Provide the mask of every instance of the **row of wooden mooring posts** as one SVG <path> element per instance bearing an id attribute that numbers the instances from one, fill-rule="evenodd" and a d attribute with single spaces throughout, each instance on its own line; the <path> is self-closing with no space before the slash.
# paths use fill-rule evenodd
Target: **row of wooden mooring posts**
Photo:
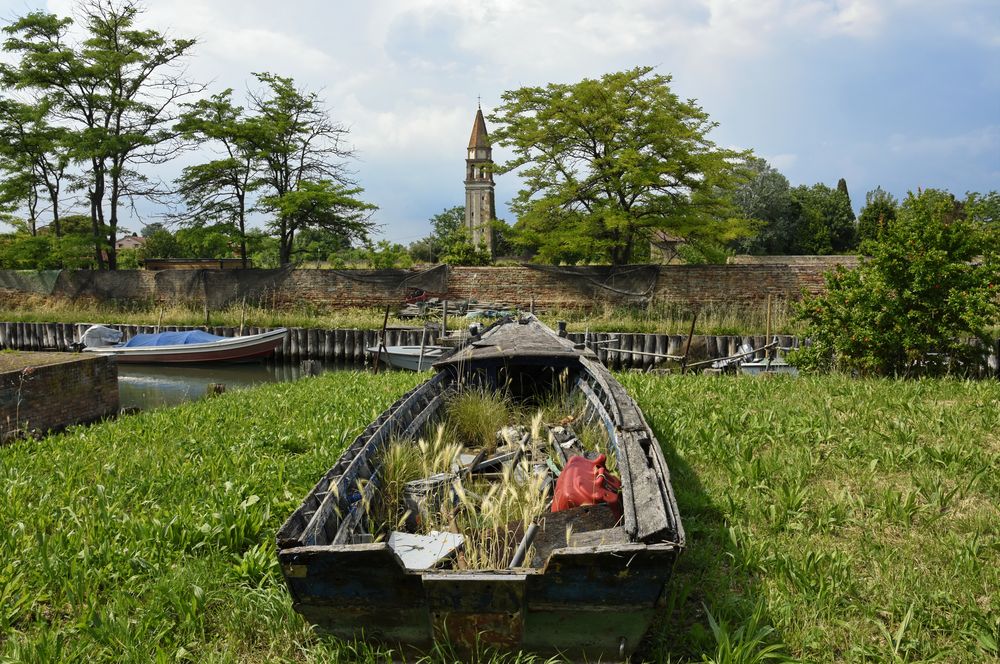
<path id="1" fill-rule="evenodd" d="M 588 333 L 568 333 L 568 338 L 593 350 L 604 364 L 613 369 L 649 369 L 673 367 L 679 364 L 679 359 L 687 354 L 687 364 L 735 356 L 745 344 L 756 350 L 752 357 L 762 360 L 768 351 L 762 349 L 770 344 L 779 353 L 799 346 L 799 338 L 787 335 L 774 335 L 769 339 L 763 335 L 694 335 L 688 350 L 688 336 L 638 333 Z M 276 349 L 275 362 L 295 365 L 306 360 L 353 366 L 364 366 L 373 362 L 373 356 L 365 351 L 379 344 L 379 330 L 291 328 L 282 345 Z M 0 326 L 0 347 L 22 350 L 67 350 L 78 341 L 90 324 L 56 323 L 19 323 L 2 322 Z M 385 345 L 435 345 L 439 340 L 435 329 L 405 328 L 386 328 Z M 241 333 L 238 327 L 210 327 L 107 325 L 123 332 L 125 340 L 139 333 L 201 329 L 220 336 L 236 336 Z M 995 340 L 989 360 L 990 371 L 1000 379 L 1000 340 Z M 243 329 L 242 334 L 257 334 L 272 329 L 248 326 Z"/>
<path id="2" fill-rule="evenodd" d="M 678 366 L 686 355 L 688 365 L 697 362 L 726 358 L 738 354 L 743 344 L 757 351 L 746 357 L 756 359 L 764 359 L 769 345 L 773 352 L 781 353 L 799 346 L 799 338 L 787 335 L 774 335 L 770 341 L 763 335 L 693 335 L 689 347 L 687 335 L 675 335 L 636 333 L 570 333 L 566 336 L 576 344 L 583 344 L 597 354 L 601 362 L 613 370 L 669 368 Z"/>

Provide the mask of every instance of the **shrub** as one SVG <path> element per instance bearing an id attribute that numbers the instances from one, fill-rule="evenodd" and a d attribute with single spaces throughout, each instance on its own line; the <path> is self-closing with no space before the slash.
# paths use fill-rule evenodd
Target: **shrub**
<path id="1" fill-rule="evenodd" d="M 802 367 L 828 368 L 834 365 L 863 374 L 908 376 L 966 373 L 979 367 L 989 342 L 986 331 L 1000 316 L 998 301 L 998 262 L 996 230 L 971 218 L 964 207 L 945 191 L 927 190 L 905 199 L 896 217 L 877 239 L 867 241 L 861 249 L 869 258 L 852 272 L 840 268 L 827 276 L 827 294 L 804 299 L 798 317 L 807 322 L 812 345 L 799 353 L 795 361 Z"/>

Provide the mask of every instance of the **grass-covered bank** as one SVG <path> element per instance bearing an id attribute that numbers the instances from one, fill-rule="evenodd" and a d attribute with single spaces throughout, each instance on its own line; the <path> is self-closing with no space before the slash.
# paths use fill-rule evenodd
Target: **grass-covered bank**
<path id="1" fill-rule="evenodd" d="M 646 650 L 657 661 L 755 661 L 722 657 L 705 610 L 726 623 L 727 637 L 759 652 L 750 624 L 775 627 L 764 639 L 807 661 L 986 661 L 997 658 L 1000 577 L 1000 384 L 948 381 L 857 381 L 836 377 L 797 380 L 624 375 L 665 447 L 690 544 L 670 589 L 663 623 Z M 341 372 L 293 383 L 262 387 L 0 448 L 0 661 L 352 661 L 375 658 L 371 652 L 314 637 L 293 611 L 276 570 L 273 533 L 359 429 L 421 377 L 411 374 L 360 374 Z"/>
<path id="2" fill-rule="evenodd" d="M 913 661 L 981 662 L 997 660 L 1000 631 L 1000 386 L 997 382 L 855 380 L 841 376 L 792 379 L 654 377 L 627 374 L 621 379 L 643 408 L 665 448 L 690 545 L 678 568 L 668 616 L 658 641 L 675 662 L 717 650 L 703 607 L 728 624 L 729 638 L 754 621 L 775 628 L 768 641 L 785 645 L 785 651 L 805 661 Z"/>
<path id="3" fill-rule="evenodd" d="M 205 312 L 201 305 L 177 303 L 162 307 L 151 303 L 86 303 L 81 301 L 37 296 L 26 296 L 14 302 L 0 302 L 0 321 L 21 322 L 91 322 L 151 325 L 201 326 L 205 324 Z M 539 314 L 542 321 L 555 329 L 558 320 L 566 320 L 570 332 L 616 332 L 686 334 L 690 331 L 692 312 L 691 307 L 664 303 L 655 303 L 648 307 L 595 306 L 591 309 L 549 310 Z M 238 304 L 209 312 L 210 324 L 222 326 L 239 326 L 242 320 L 246 325 L 262 327 L 280 327 L 381 329 L 386 311 L 376 308 L 329 309 L 308 304 L 288 309 L 275 309 L 248 303 L 246 307 Z M 764 334 L 768 328 L 766 305 L 754 306 L 740 304 L 712 304 L 699 307 L 695 334 Z M 794 334 L 801 332 L 801 326 L 794 321 L 794 304 L 781 300 L 772 304 L 770 329 L 775 333 Z M 401 319 L 391 315 L 387 321 L 390 326 L 421 326 L 422 320 Z M 466 327 L 470 321 L 461 316 L 451 315 L 449 329 Z"/>
<path id="4" fill-rule="evenodd" d="M 0 660 L 23 661 L 325 661 L 351 658 L 333 646 L 317 644 L 292 610 L 275 565 L 274 532 L 350 440 L 383 409 L 421 379 L 414 374 L 334 372 L 318 378 L 236 392 L 174 408 L 151 411 L 37 441 L 21 441 L 0 451 Z"/>

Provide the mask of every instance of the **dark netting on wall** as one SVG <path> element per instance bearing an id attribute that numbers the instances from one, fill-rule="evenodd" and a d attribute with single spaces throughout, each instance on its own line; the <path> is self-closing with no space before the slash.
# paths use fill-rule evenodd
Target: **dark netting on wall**
<path id="1" fill-rule="evenodd" d="M 155 284 L 156 294 L 159 299 L 167 299 L 206 302 L 211 309 L 221 309 L 233 303 L 245 300 L 249 302 L 266 301 L 268 294 L 283 289 L 292 272 L 292 267 L 277 269 L 220 270 L 163 270 L 155 273 Z"/>
<path id="2" fill-rule="evenodd" d="M 439 265 L 416 273 L 410 270 L 396 269 L 368 270 L 329 270 L 337 275 L 349 280 L 376 285 L 386 290 L 401 290 L 405 288 L 415 288 L 430 293 L 445 294 L 448 289 L 448 281 L 449 269 L 447 265 Z"/>
<path id="3" fill-rule="evenodd" d="M 620 267 L 602 266 L 559 266 L 523 263 L 524 267 L 546 273 L 563 285 L 583 292 L 590 296 L 621 302 L 642 304 L 647 303 L 654 291 L 660 272 L 660 265 L 633 265 Z"/>
<path id="4" fill-rule="evenodd" d="M 102 301 L 126 300 L 137 301 L 166 301 L 206 303 L 211 309 L 222 309 L 236 302 L 265 303 L 277 293 L 279 298 L 295 291 L 293 267 L 279 269 L 217 270 L 105 271 L 79 270 L 47 271 L 0 271 L 0 290 L 75 298 L 92 297 Z M 324 270 L 316 273 L 332 274 L 345 280 L 367 285 L 402 298 L 408 289 L 417 289 L 434 294 L 445 294 L 448 289 L 448 266 L 441 265 L 423 271 L 401 270 Z M 301 270 L 297 279 L 303 279 Z"/>
<path id="5" fill-rule="evenodd" d="M 22 271 L 18 270 L 0 270 L 0 289 L 43 295 L 51 295 L 59 277 L 61 270 Z"/>
<path id="6" fill-rule="evenodd" d="M 93 297 L 102 301 L 117 300 L 136 300 L 151 299 L 151 294 L 138 271 L 63 270 L 50 294 L 70 298 Z"/>

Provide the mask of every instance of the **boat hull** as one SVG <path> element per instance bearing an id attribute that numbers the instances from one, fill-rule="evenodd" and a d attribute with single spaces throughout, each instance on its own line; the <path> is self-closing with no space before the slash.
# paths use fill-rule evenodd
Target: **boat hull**
<path id="1" fill-rule="evenodd" d="M 515 329 L 516 334 L 486 338 L 437 365 L 439 373 L 401 398 L 371 423 L 341 456 L 282 527 L 277 536 L 279 562 L 296 610 L 319 630 L 345 639 L 360 638 L 424 652 L 436 641 L 445 641 L 461 652 L 487 647 L 551 654 L 582 661 L 618 661 L 635 651 L 658 610 L 676 558 L 684 548 L 684 535 L 662 451 L 638 407 L 604 367 L 567 342 L 545 354 L 526 329 Z M 432 433 L 443 415 L 448 397 L 460 389 L 504 386 L 515 398 L 569 385 L 584 402 L 589 421 L 602 423 L 608 434 L 608 452 L 615 455 L 622 480 L 623 517 L 620 524 L 583 544 L 555 548 L 546 558 L 512 570 L 411 569 L 384 543 L 370 543 L 363 508 L 376 498 L 379 453 L 392 441 L 413 440 Z M 511 354 L 504 351 L 512 344 L 519 346 Z"/>
<path id="2" fill-rule="evenodd" d="M 430 369 L 434 363 L 441 359 L 445 353 L 453 349 L 436 346 L 425 346 L 421 354 L 421 346 L 388 346 L 382 348 L 380 353 L 378 347 L 370 347 L 366 349 L 368 353 L 395 368 L 414 371 L 421 371 Z"/>
<path id="3" fill-rule="evenodd" d="M 258 335 L 228 338 L 222 341 L 208 343 L 167 346 L 130 347 L 103 347 L 85 348 L 84 352 L 114 356 L 119 363 L 140 363 L 144 364 L 159 363 L 181 364 L 190 363 L 223 362 L 244 362 L 257 360 L 270 356 L 283 341 L 287 333 L 283 328 Z"/>

